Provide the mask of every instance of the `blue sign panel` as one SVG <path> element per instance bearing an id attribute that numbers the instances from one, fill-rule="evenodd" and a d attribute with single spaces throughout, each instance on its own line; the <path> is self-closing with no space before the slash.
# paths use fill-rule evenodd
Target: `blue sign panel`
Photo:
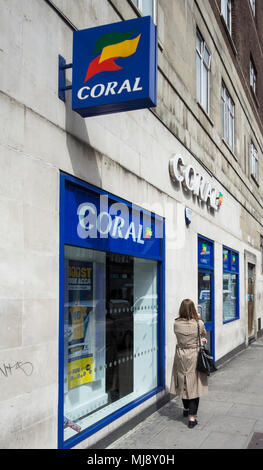
<path id="1" fill-rule="evenodd" d="M 75 183 L 66 181 L 64 200 L 64 241 L 66 244 L 77 245 L 85 247 L 109 252 L 122 253 L 145 258 L 160 259 L 163 257 L 163 219 L 147 211 L 141 209 L 100 190 L 91 187 L 87 188 L 82 187 Z"/>
<path id="2" fill-rule="evenodd" d="M 225 247 L 223 249 L 223 268 L 224 272 L 229 272 L 238 273 L 239 271 L 239 253 Z"/>
<path id="3" fill-rule="evenodd" d="M 84 117 L 156 106 L 157 100 L 156 82 L 157 78 L 157 29 L 150 16 L 130 20 L 73 32 L 72 97 L 72 109 Z"/>
<path id="4" fill-rule="evenodd" d="M 212 267 L 213 265 L 213 245 L 207 241 L 203 239 L 198 239 L 198 262 L 199 266 L 208 267 Z"/>
<path id="5" fill-rule="evenodd" d="M 223 267 L 224 271 L 230 271 L 230 264 L 231 252 L 227 249 L 224 248 L 223 251 Z"/>
<path id="6" fill-rule="evenodd" d="M 239 255 L 237 253 L 233 252 L 231 254 L 231 271 L 237 273 L 239 272 Z"/>

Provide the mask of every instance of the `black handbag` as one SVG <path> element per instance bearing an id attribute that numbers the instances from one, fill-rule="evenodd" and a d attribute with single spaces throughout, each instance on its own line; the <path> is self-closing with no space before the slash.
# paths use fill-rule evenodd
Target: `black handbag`
<path id="1" fill-rule="evenodd" d="M 207 374 L 209 376 L 211 372 L 213 372 L 217 370 L 213 362 L 213 358 L 211 355 L 210 351 L 208 350 L 203 346 L 201 345 L 200 328 L 199 323 L 197 320 L 198 331 L 199 349 L 197 361 L 197 365 L 196 367 L 197 371 Z"/>

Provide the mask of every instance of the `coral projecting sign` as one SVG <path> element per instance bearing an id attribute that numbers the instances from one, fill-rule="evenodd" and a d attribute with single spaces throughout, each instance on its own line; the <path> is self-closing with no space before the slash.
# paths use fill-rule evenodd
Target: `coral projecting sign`
<path id="1" fill-rule="evenodd" d="M 150 16 L 139 18 L 74 32 L 73 38 L 72 109 L 84 117 L 156 106 L 157 98 L 156 82 L 157 76 L 157 29 Z"/>

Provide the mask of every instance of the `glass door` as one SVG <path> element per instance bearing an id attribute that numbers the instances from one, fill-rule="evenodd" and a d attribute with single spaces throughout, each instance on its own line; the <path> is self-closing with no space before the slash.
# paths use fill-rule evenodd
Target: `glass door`
<path id="1" fill-rule="evenodd" d="M 212 352 L 212 342 L 211 337 L 213 329 L 212 314 L 212 281 L 213 276 L 212 272 L 198 270 L 198 312 L 201 316 L 201 319 L 204 321 L 207 333 L 206 337 L 208 342 L 207 345 L 208 349 Z"/>
<path id="2" fill-rule="evenodd" d="M 198 237 L 198 312 L 205 325 L 207 333 L 207 347 L 213 356 L 214 358 L 214 246 L 213 242 L 202 237 Z"/>
<path id="3" fill-rule="evenodd" d="M 247 288 L 248 300 L 248 330 L 248 338 L 251 339 L 254 335 L 255 337 L 254 324 L 254 278 L 255 266 L 249 263 L 248 264 L 248 284 Z"/>

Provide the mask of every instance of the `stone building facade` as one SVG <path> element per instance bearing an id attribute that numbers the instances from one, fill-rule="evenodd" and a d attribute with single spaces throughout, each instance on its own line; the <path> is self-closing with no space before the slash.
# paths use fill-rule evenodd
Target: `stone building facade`
<path id="1" fill-rule="evenodd" d="M 192 297 L 206 321 L 210 346 L 216 362 L 220 364 L 244 348 L 263 331 L 263 298 L 262 239 L 263 233 L 262 176 L 263 137 L 262 126 L 262 32 L 260 26 L 263 13 L 261 2 L 256 0 L 254 17 L 249 0 L 229 2 L 215 0 L 141 1 L 123 0 L 78 0 L 77 4 L 67 0 L 0 0 L 1 11 L 0 22 L 0 120 L 1 124 L 0 147 L 1 175 L 0 194 L 1 232 L 0 243 L 0 377 L 1 395 L 0 400 L 1 448 L 25 448 L 90 447 L 169 397 L 169 385 L 175 346 L 173 325 L 181 300 Z M 94 272 L 92 284 L 97 296 L 101 279 L 107 284 L 112 279 L 131 279 L 109 302 L 129 303 L 123 292 L 131 289 L 130 312 L 135 312 L 137 299 L 141 308 L 148 308 L 154 340 L 152 344 L 147 389 L 134 395 L 109 388 L 111 376 L 97 374 L 97 382 L 69 387 L 64 368 L 65 309 L 75 308 L 65 304 L 63 299 L 65 259 L 75 269 L 74 260 Z M 72 60 L 72 36 L 74 31 L 138 17 L 151 12 L 158 29 L 158 104 L 156 108 L 126 112 L 83 119 L 71 110 L 71 92 L 67 90 L 65 103 L 58 98 L 58 56 L 62 55 L 69 64 Z M 164 256 L 155 260 L 120 254 L 122 258 L 103 249 L 80 248 L 78 254 L 73 246 L 62 246 L 61 227 L 68 212 L 62 197 L 62 181 L 95 196 L 99 191 L 152 213 L 165 223 Z M 203 201 L 198 187 L 195 194 L 193 177 L 198 175 L 224 202 L 211 209 L 211 194 Z M 133 375 L 132 387 L 142 372 L 142 365 L 134 375 L 135 353 L 133 348 L 125 373 Z M 89 311 L 93 343 L 98 328 L 95 307 Z M 135 320 L 131 320 L 133 345 L 141 346 Z M 102 348 L 106 369 L 113 366 L 107 360 L 107 345 L 111 348 L 110 339 Z M 90 408 L 82 393 L 92 393 L 95 408 Z M 140 289 L 150 275 L 152 280 L 145 296 Z M 100 402 L 96 401 L 96 390 L 103 386 Z M 105 269 L 101 278 L 94 276 L 101 266 Z M 67 85 L 71 84 L 71 71 L 67 70 Z M 139 351 L 145 355 L 143 364 L 147 363 L 147 351 Z M 185 209 L 191 219 L 186 225 Z M 228 29 L 229 11 L 232 29 Z M 251 57 L 256 74 L 250 68 Z M 121 367 L 117 379 L 121 381 Z"/>

